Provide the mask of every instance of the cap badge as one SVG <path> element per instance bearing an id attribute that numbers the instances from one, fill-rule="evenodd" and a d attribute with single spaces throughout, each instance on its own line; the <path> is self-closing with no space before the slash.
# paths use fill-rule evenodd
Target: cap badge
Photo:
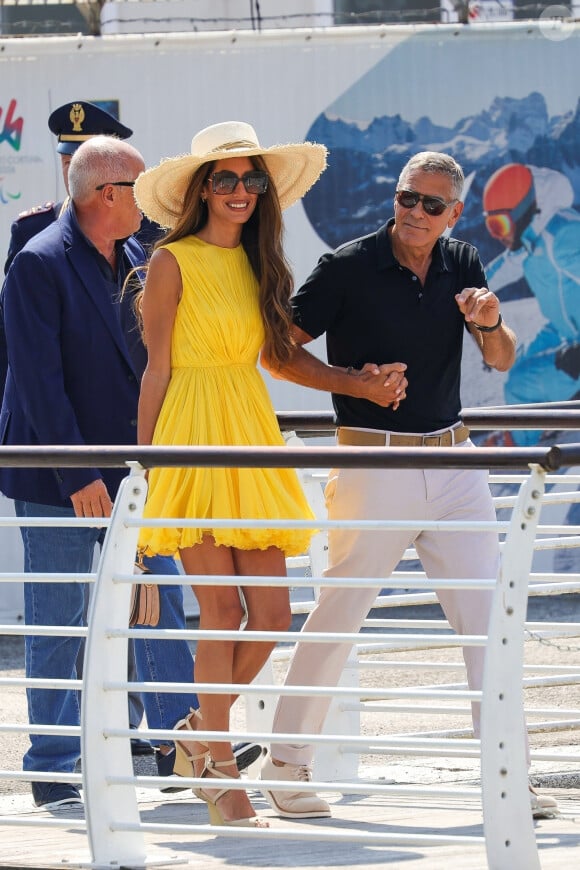
<path id="1" fill-rule="evenodd" d="M 83 107 L 81 103 L 74 103 L 72 106 L 69 117 L 72 124 L 73 125 L 72 130 L 74 132 L 82 132 L 82 125 L 85 119 L 85 112 Z"/>

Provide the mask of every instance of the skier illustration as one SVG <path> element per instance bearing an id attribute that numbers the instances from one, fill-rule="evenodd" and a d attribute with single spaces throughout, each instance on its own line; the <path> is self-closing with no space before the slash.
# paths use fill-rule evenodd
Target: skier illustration
<path id="1" fill-rule="evenodd" d="M 560 172 L 544 167 L 510 163 L 497 170 L 486 183 L 482 197 L 487 232 L 505 246 L 505 251 L 485 266 L 489 289 L 501 296 L 504 288 L 523 277 L 537 301 L 545 322 L 529 344 L 519 348 L 518 357 L 503 388 L 506 403 L 513 404 L 566 400 L 576 396 L 580 389 L 580 213 L 573 208 L 574 192 L 569 179 Z M 499 433 L 501 442 L 508 445 L 528 446 L 537 443 L 540 432 L 523 430 Z"/>

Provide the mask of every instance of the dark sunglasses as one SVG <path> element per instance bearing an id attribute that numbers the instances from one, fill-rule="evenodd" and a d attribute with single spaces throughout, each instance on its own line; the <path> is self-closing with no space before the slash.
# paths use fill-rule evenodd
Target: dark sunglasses
<path id="1" fill-rule="evenodd" d="M 239 182 L 242 182 L 247 193 L 260 195 L 265 193 L 268 187 L 269 179 L 267 172 L 260 170 L 252 170 L 244 173 L 241 177 L 230 171 L 225 170 L 213 173 L 210 177 L 212 184 L 212 189 L 215 194 L 222 195 L 228 195 L 233 193 Z"/>
<path id="2" fill-rule="evenodd" d="M 135 181 L 115 181 L 111 182 L 106 182 L 99 185 L 94 189 L 99 191 L 110 185 L 112 186 L 129 187 L 133 188 L 135 184 Z"/>
<path id="3" fill-rule="evenodd" d="M 405 190 L 397 190 L 395 194 L 395 198 L 398 204 L 407 209 L 412 209 L 421 201 L 425 213 L 431 216 L 441 216 L 445 210 L 457 202 L 457 198 L 447 202 L 437 197 L 421 194 L 415 191 Z"/>

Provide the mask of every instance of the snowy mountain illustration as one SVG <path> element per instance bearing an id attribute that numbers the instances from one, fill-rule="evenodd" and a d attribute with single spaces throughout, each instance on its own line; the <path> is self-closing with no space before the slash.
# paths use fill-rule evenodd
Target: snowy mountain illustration
<path id="1" fill-rule="evenodd" d="M 519 162 L 557 169 L 569 178 L 574 190 L 574 206 L 580 209 L 580 99 L 575 109 L 563 115 L 550 117 L 543 94 L 533 91 L 524 98 L 496 97 L 486 109 L 461 119 L 452 127 L 445 127 L 425 115 L 412 124 L 399 115 L 375 117 L 366 125 L 323 113 L 313 123 L 305 138 L 326 144 L 330 152 L 328 169 L 304 200 L 304 207 L 314 230 L 332 249 L 347 240 L 373 231 L 392 215 L 392 205 L 396 182 L 402 167 L 411 155 L 422 150 L 437 150 L 451 154 L 462 166 L 466 175 L 474 173 L 463 215 L 453 234 L 476 245 L 485 264 L 502 250 L 485 230 L 482 214 L 482 194 L 485 183 L 495 170 L 508 162 Z"/>

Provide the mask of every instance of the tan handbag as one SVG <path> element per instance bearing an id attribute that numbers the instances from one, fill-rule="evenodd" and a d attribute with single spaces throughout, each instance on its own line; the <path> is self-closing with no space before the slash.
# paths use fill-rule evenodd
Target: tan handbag
<path id="1" fill-rule="evenodd" d="M 136 625 L 157 626 L 160 616 L 160 605 L 159 588 L 156 584 L 143 582 L 133 584 L 132 588 L 129 621 L 129 628 Z M 147 574 L 151 573 L 143 564 L 141 555 L 139 555 L 138 560 L 135 564 L 134 571 L 135 574 Z"/>

